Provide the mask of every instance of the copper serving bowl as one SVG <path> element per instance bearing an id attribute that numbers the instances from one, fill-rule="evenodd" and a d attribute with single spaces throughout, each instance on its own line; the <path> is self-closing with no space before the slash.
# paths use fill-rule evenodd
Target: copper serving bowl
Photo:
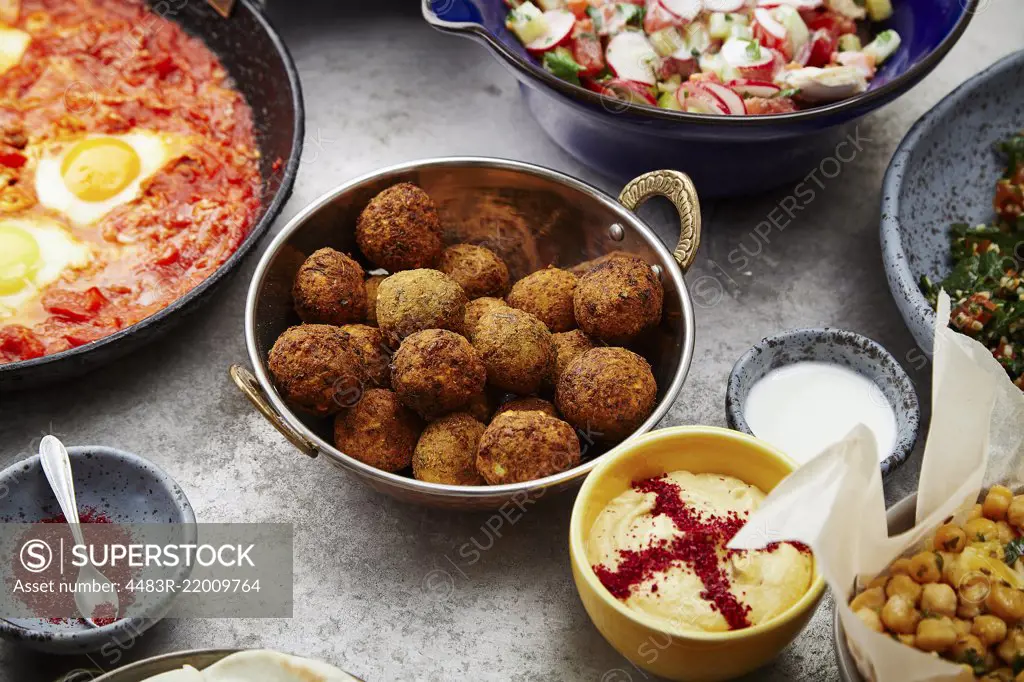
<path id="1" fill-rule="evenodd" d="M 412 182 L 423 188 L 438 204 L 447 243 L 468 242 L 487 246 L 503 257 L 514 280 L 552 263 L 565 268 L 616 250 L 636 254 L 649 262 L 664 285 L 664 310 L 661 323 L 631 346 L 649 360 L 658 385 L 658 399 L 653 413 L 629 438 L 651 430 L 667 412 L 681 389 L 691 363 L 694 345 L 694 309 L 683 276 L 694 258 L 700 237 L 700 208 L 690 178 L 676 171 L 657 171 L 637 177 L 622 190 L 618 202 L 600 190 L 561 173 L 533 165 L 494 158 L 454 157 L 413 162 L 387 168 L 354 180 L 328 192 L 298 214 L 280 232 L 263 255 L 251 280 L 246 303 L 245 334 L 252 371 L 234 364 L 230 374 L 258 410 L 300 451 L 312 458 L 320 457 L 358 476 L 375 489 L 404 500 L 432 506 L 466 509 L 497 509 L 504 504 L 574 487 L 601 460 L 602 448 L 581 438 L 585 461 L 577 467 L 532 482 L 491 486 L 458 486 L 430 483 L 376 469 L 342 452 L 333 445 L 330 420 L 313 417 L 292 410 L 277 391 L 265 362 L 277 335 L 300 321 L 292 308 L 291 285 L 296 270 L 310 252 L 326 246 L 357 255 L 354 231 L 357 216 L 373 196 L 397 182 Z M 673 254 L 632 210 L 651 196 L 666 196 L 680 212 L 681 236 Z"/>

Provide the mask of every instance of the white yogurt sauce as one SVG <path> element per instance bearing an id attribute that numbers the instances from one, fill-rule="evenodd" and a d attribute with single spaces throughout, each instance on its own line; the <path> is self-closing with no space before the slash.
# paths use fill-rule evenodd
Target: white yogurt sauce
<path id="1" fill-rule="evenodd" d="M 896 440 L 896 419 L 894 410 L 877 386 L 864 376 L 848 368 L 830 363 L 806 361 L 792 364 L 770 371 L 752 387 L 745 403 L 744 416 L 751 431 L 787 454 L 799 463 L 807 462 L 828 446 L 844 437 L 858 422 L 866 425 L 873 433 L 877 443 L 879 462 L 893 452 Z"/>

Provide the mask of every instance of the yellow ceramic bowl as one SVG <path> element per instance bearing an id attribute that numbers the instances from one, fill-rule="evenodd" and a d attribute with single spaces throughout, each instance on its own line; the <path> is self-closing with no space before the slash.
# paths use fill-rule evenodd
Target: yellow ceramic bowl
<path id="1" fill-rule="evenodd" d="M 586 558 L 586 538 L 597 516 L 613 498 L 630 488 L 632 482 L 678 470 L 729 475 L 768 492 L 797 467 L 794 462 L 765 442 L 738 432 L 715 427 L 687 426 L 658 430 L 635 439 L 606 455 L 605 460 L 589 474 L 575 501 L 570 528 L 570 551 L 573 573 L 579 595 L 592 621 L 608 642 L 635 665 L 661 677 L 687 682 L 708 682 L 731 679 L 751 671 L 769 662 L 800 633 L 815 611 L 824 591 L 824 580 L 817 572 L 809 591 L 787 611 L 771 621 L 742 630 L 712 633 L 664 629 L 654 619 L 629 609 L 603 587 Z"/>

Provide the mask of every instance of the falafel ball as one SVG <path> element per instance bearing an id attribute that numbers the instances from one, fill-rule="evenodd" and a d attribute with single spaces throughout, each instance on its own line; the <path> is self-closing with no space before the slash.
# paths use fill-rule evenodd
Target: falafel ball
<path id="1" fill-rule="evenodd" d="M 625 255 L 626 256 L 630 255 L 628 252 L 620 250 L 614 250 L 596 258 L 582 262 L 568 268 L 570 272 L 580 277 L 588 272 L 598 265 L 610 259 Z"/>
<path id="2" fill-rule="evenodd" d="M 664 293 L 661 283 L 648 264 L 637 256 L 621 255 L 605 260 L 580 278 L 574 299 L 574 311 L 579 327 L 592 337 L 611 343 L 625 343 L 647 328 L 658 324 L 661 318 Z"/>
<path id="3" fill-rule="evenodd" d="M 572 361 L 580 354 L 595 347 L 595 343 L 581 330 L 577 329 L 567 332 L 552 334 L 552 340 L 556 357 L 554 368 L 551 377 L 551 384 L 556 387 L 558 379 Z"/>
<path id="4" fill-rule="evenodd" d="M 340 327 L 341 333 L 346 336 L 348 345 L 366 376 L 373 385 L 383 388 L 390 388 L 390 365 L 391 354 L 383 341 L 383 337 L 379 329 L 363 324 L 353 324 Z"/>
<path id="5" fill-rule="evenodd" d="M 421 421 L 413 412 L 402 405 L 393 392 L 385 389 L 372 388 L 365 391 L 358 402 L 336 415 L 334 425 L 334 443 L 339 450 L 365 463 L 385 471 L 394 472 L 407 468 L 411 464 L 415 447 L 423 426 Z"/>
<path id="6" fill-rule="evenodd" d="M 414 477 L 419 480 L 452 485 L 484 485 L 486 482 L 476 469 L 476 457 L 479 441 L 487 427 L 467 412 L 455 412 L 430 423 L 421 434 L 413 455 L 412 464 Z"/>
<path id="7" fill-rule="evenodd" d="M 403 341 L 394 357 L 391 372 L 392 385 L 400 400 L 407 406 L 429 419 L 463 407 L 475 396 L 483 390 L 486 382 L 486 370 L 477 352 L 465 338 L 451 331 L 439 329 L 429 329 L 412 334 Z"/>
<path id="8" fill-rule="evenodd" d="M 428 329 L 446 329 L 461 334 L 464 326 L 465 310 L 467 301 L 465 294 L 459 285 L 447 275 L 436 270 L 418 269 L 396 273 L 383 280 L 378 287 L 377 308 L 377 321 L 387 343 L 396 348 L 404 338 L 416 332 Z"/>
<path id="9" fill-rule="evenodd" d="M 366 292 L 366 322 L 371 325 L 376 326 L 377 324 L 376 305 L 379 285 L 388 275 L 373 275 L 365 280 L 364 284 Z"/>
<path id="10" fill-rule="evenodd" d="M 434 266 L 440 257 L 443 248 L 440 222 L 435 203 L 422 189 L 410 183 L 401 183 L 384 190 L 373 198 L 362 211 L 357 220 L 356 231 L 356 241 L 365 256 L 376 265 L 392 273 L 400 271 Z"/>
<path id="11" fill-rule="evenodd" d="M 637 429 L 651 413 L 656 403 L 657 386 L 649 364 L 643 357 L 623 348 L 599 347 L 587 351 L 575 358 L 561 375 L 557 384 L 556 404 L 567 422 L 599 441 L 612 442 L 624 439 Z"/>
<path id="12" fill-rule="evenodd" d="M 540 398 L 531 396 L 529 397 L 513 399 L 501 405 L 495 413 L 495 417 L 506 412 L 515 411 L 539 411 L 553 417 L 558 418 L 559 414 L 554 404 L 547 400 Z"/>
<path id="13" fill-rule="evenodd" d="M 349 256 L 330 248 L 321 248 L 309 256 L 298 269 L 293 283 L 292 292 L 295 310 L 303 322 L 339 325 L 363 321 L 366 314 L 366 293 L 363 281 L 363 268 Z"/>
<path id="14" fill-rule="evenodd" d="M 495 412 L 498 400 L 491 390 L 486 387 L 483 390 L 471 397 L 463 409 L 480 422 L 487 424 Z"/>
<path id="15" fill-rule="evenodd" d="M 286 402 L 299 409 L 318 416 L 332 414 L 350 403 L 361 391 L 366 378 L 348 337 L 338 327 L 322 324 L 303 324 L 286 329 L 275 342 L 269 353 L 268 366 Z"/>
<path id="16" fill-rule="evenodd" d="M 573 300 L 578 281 L 577 276 L 565 270 L 550 267 L 531 274 L 515 283 L 507 297 L 507 305 L 529 312 L 545 323 L 551 332 L 565 332 L 576 328 Z"/>
<path id="17" fill-rule="evenodd" d="M 509 272 L 505 263 L 493 252 L 485 247 L 468 244 L 456 244 L 444 250 L 437 269 L 449 275 L 461 286 L 470 300 L 485 296 L 504 296 L 509 287 Z"/>
<path id="18" fill-rule="evenodd" d="M 466 306 L 466 311 L 464 319 L 464 334 L 467 338 L 471 338 L 479 320 L 485 313 L 497 309 L 509 308 L 503 299 L 491 297 L 481 297 L 468 302 Z"/>
<path id="19" fill-rule="evenodd" d="M 568 423 L 539 411 L 510 411 L 495 417 L 481 438 L 476 460 L 477 469 L 487 482 L 492 485 L 532 481 L 578 466 L 581 456 L 579 440 L 574 430 Z"/>
<path id="20" fill-rule="evenodd" d="M 472 336 L 472 342 L 486 366 L 487 380 L 492 386 L 521 395 L 529 395 L 538 392 L 551 371 L 555 357 L 549 330 L 542 322 L 530 313 L 513 308 L 499 308 L 484 314 L 479 320 Z"/>

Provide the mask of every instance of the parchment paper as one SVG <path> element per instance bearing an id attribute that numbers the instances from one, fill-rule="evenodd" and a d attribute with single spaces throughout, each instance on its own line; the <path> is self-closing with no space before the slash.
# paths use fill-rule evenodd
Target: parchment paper
<path id="1" fill-rule="evenodd" d="M 948 328 L 950 301 L 944 291 L 940 295 L 934 341 L 932 415 L 923 456 L 914 528 L 896 537 L 888 537 L 882 481 L 872 431 L 858 425 L 845 439 L 831 446 L 779 484 L 728 546 L 737 549 L 759 549 L 774 541 L 789 540 L 801 541 L 813 549 L 817 564 L 832 591 L 851 651 L 863 676 L 875 682 L 972 681 L 974 676 L 957 666 L 903 644 L 866 627 L 846 605 L 858 580 L 867 581 L 885 569 L 894 559 L 920 544 L 945 518 L 975 503 L 982 487 L 999 481 L 1012 487 L 1019 485 L 1024 448 L 1024 395 L 982 344 Z"/>

